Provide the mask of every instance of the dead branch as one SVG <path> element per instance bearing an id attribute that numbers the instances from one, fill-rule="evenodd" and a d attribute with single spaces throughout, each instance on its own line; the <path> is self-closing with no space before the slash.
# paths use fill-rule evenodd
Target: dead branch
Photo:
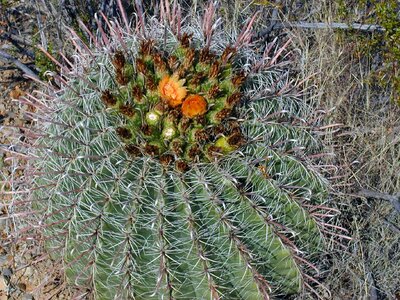
<path id="1" fill-rule="evenodd" d="M 279 10 L 278 8 L 281 3 L 281 1 L 277 1 L 276 6 L 272 11 L 271 22 L 269 26 L 266 30 L 266 32 L 270 32 L 274 29 L 278 22 L 278 16 Z"/>
<path id="2" fill-rule="evenodd" d="M 272 31 L 272 30 L 288 28 L 316 29 L 332 29 L 351 30 L 355 30 L 367 32 L 378 32 L 383 33 L 386 29 L 379 25 L 373 24 L 365 24 L 355 23 L 351 24 L 332 22 L 334 23 L 314 22 L 305 22 L 301 21 L 297 22 L 277 22 L 274 20 L 272 20 L 270 26 L 266 29 L 260 32 L 257 36 L 257 38 L 261 38 L 269 35 Z"/>
<path id="3" fill-rule="evenodd" d="M 393 195 L 388 194 L 365 189 L 361 189 L 358 193 L 358 195 L 367 198 L 372 198 L 384 200 L 390 202 L 395 209 L 396 211 L 400 213 L 400 193 Z"/>
<path id="4" fill-rule="evenodd" d="M 25 47 L 24 46 L 32 47 L 32 46 L 31 42 L 28 42 L 12 34 L 8 33 L 4 33 L 3 35 L 0 35 L 0 40 L 4 40 L 8 41 L 15 47 L 16 47 L 19 52 L 20 53 L 28 56 L 33 59 L 35 58 L 35 55 L 33 51 L 31 51 Z"/>
<path id="5" fill-rule="evenodd" d="M 372 32 L 384 32 L 385 30 L 383 27 L 375 24 L 363 24 L 357 23 L 349 24 L 332 22 L 334 23 L 327 23 L 319 22 L 313 23 L 305 22 L 299 21 L 301 22 L 285 22 L 279 23 L 275 25 L 274 29 L 285 28 L 293 28 L 316 29 L 335 29 L 352 30 L 356 30 Z"/>
<path id="6" fill-rule="evenodd" d="M 9 54 L 1 50 L 0 51 L 0 60 L 4 61 L 5 62 L 12 63 L 18 68 L 24 72 L 25 74 L 38 80 L 39 80 L 39 78 L 36 73 L 36 72 L 32 70 L 24 64 Z"/>
<path id="7" fill-rule="evenodd" d="M 22 38 L 13 34 L 8 32 L 4 32 L 0 37 L 0 39 L 4 40 L 8 40 L 8 41 L 17 43 L 24 46 L 28 46 L 30 47 L 32 46 L 32 42 L 28 39 Z"/>

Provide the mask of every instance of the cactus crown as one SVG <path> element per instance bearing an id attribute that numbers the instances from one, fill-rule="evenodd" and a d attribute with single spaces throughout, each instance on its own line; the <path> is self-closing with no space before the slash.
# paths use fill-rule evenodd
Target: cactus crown
<path id="1" fill-rule="evenodd" d="M 110 34 L 92 39 L 93 47 L 85 45 L 72 30 L 73 40 L 77 50 L 75 62 L 62 67 L 63 77 L 58 77 L 61 88 L 27 98 L 37 108 L 35 137 L 26 151 L 33 159 L 29 166 L 33 170 L 27 192 L 16 191 L 13 211 L 30 210 L 36 211 L 20 232 L 33 232 L 43 237 L 49 254 L 63 263 L 67 279 L 100 299 L 269 299 L 269 295 L 286 295 L 296 293 L 316 282 L 313 277 L 316 268 L 311 262 L 320 251 L 324 240 L 322 232 L 330 232 L 325 218 L 328 183 L 314 169 L 306 155 L 319 149 L 320 145 L 312 129 L 306 124 L 308 106 L 295 96 L 284 80 L 285 70 L 274 67 L 284 47 L 269 54 L 274 45 L 268 45 L 262 54 L 250 44 L 252 17 L 234 43 L 226 42 L 226 32 L 214 31 L 213 18 L 216 9 L 212 2 L 207 9 L 200 29 L 197 23 L 181 27 L 179 8 L 166 9 L 167 1 L 161 1 L 162 22 L 151 18 L 148 32 L 152 37 L 145 35 L 144 15 L 139 13 L 139 32 L 133 32 L 123 12 L 124 27 L 106 20 Z M 213 43 L 212 36 L 218 36 Z"/>
<path id="2" fill-rule="evenodd" d="M 191 162 L 200 162 L 211 161 L 238 148 L 245 141 L 235 117 L 235 106 L 240 102 L 241 96 L 240 90 L 245 80 L 244 72 L 234 71 L 232 64 L 235 48 L 227 46 L 220 57 L 215 54 L 207 47 L 197 49 L 191 46 L 192 35 L 185 33 L 180 38 L 180 42 L 171 54 L 157 48 L 154 40 L 143 40 L 140 44 L 138 56 L 131 62 L 127 61 L 123 51 L 118 51 L 113 55 L 112 63 L 115 69 L 115 80 L 118 84 L 113 91 L 108 89 L 102 92 L 101 99 L 109 109 L 124 116 L 126 124 L 116 129 L 118 135 L 126 145 L 125 150 L 133 156 L 148 155 L 168 165 L 176 160 L 176 167 L 182 171 L 186 170 Z"/>

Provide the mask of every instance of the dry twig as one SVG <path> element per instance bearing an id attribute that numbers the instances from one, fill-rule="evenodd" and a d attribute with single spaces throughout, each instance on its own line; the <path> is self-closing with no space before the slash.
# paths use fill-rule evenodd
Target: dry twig
<path id="1" fill-rule="evenodd" d="M 370 198 L 381 199 L 387 201 L 389 201 L 395 209 L 396 211 L 400 213 L 400 193 L 393 195 L 388 194 L 374 191 L 365 189 L 361 189 L 358 193 L 358 195 L 366 198 Z"/>
<path id="2" fill-rule="evenodd" d="M 314 29 L 331 29 L 352 30 L 356 30 L 368 32 L 384 32 L 385 30 L 383 27 L 375 24 L 365 24 L 355 23 L 351 24 L 332 22 L 334 23 L 316 22 L 305 22 L 301 21 L 295 22 L 276 22 L 276 20 L 272 20 L 270 26 L 266 29 L 260 32 L 256 37 L 261 38 L 269 35 L 273 30 L 287 28 L 291 28 Z"/>
<path id="3" fill-rule="evenodd" d="M 0 60 L 7 62 L 13 63 L 16 67 L 23 71 L 26 75 L 30 75 L 29 76 L 39 80 L 39 78 L 36 73 L 24 64 L 9 54 L 1 50 L 0 51 Z"/>

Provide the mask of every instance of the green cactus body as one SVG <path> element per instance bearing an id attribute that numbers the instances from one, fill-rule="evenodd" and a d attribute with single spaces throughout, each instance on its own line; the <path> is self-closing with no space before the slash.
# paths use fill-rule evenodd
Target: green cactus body
<path id="1" fill-rule="evenodd" d="M 140 39 L 131 34 L 112 33 L 110 39 L 118 41 L 107 52 L 99 49 L 85 55 L 78 67 L 87 73 L 69 75 L 67 82 L 48 104 L 47 121 L 39 122 L 38 127 L 43 134 L 36 141 L 34 166 L 42 175 L 33 177 L 31 195 L 33 209 L 43 212 L 40 219 L 48 253 L 63 262 L 68 281 L 90 291 L 95 299 L 268 299 L 272 295 L 287 295 L 301 292 L 313 272 L 306 260 L 314 259 L 324 246 L 321 221 L 309 209 L 322 204 L 327 200 L 328 184 L 303 157 L 305 153 L 311 153 L 321 146 L 310 128 L 291 122 L 292 118 L 301 119 L 306 115 L 305 103 L 289 95 L 269 97 L 256 96 L 273 85 L 282 87 L 281 72 L 272 68 L 248 72 L 242 65 L 243 50 L 251 51 L 254 63 L 259 61 L 258 52 L 247 45 L 229 46 L 229 42 L 206 46 L 203 41 L 188 33 L 175 35 L 166 30 L 167 35 Z"/>

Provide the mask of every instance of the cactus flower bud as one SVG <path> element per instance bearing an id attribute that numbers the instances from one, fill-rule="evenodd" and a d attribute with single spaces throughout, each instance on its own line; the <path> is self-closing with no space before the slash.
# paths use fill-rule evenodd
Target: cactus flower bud
<path id="1" fill-rule="evenodd" d="M 227 137 L 223 136 L 219 137 L 215 143 L 215 146 L 221 149 L 224 154 L 228 153 L 234 150 L 234 147 L 229 144 L 228 139 Z"/>
<path id="2" fill-rule="evenodd" d="M 153 111 L 151 111 L 146 114 L 146 122 L 148 125 L 155 126 L 159 124 L 160 120 L 160 116 L 157 112 Z"/>
<path id="3" fill-rule="evenodd" d="M 175 137 L 177 132 L 175 128 L 173 127 L 166 127 L 168 128 L 164 128 L 162 132 L 162 137 L 168 140 L 170 140 Z"/>

